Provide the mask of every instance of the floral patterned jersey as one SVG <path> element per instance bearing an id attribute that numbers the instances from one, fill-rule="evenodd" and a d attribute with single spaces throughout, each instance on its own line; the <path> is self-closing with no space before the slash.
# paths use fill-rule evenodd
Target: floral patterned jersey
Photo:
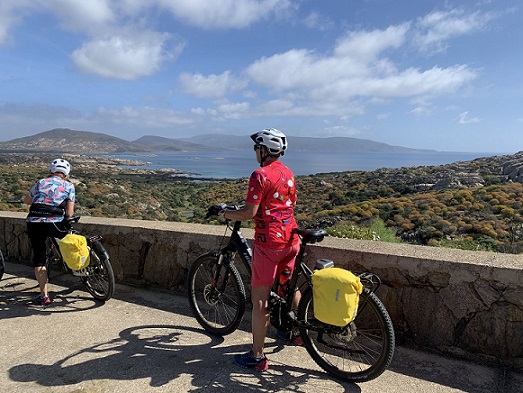
<path id="1" fill-rule="evenodd" d="M 75 188 L 72 183 L 58 176 L 51 175 L 36 182 L 30 190 L 29 194 L 32 198 L 33 204 L 40 204 L 58 207 L 65 201 L 75 202 Z M 33 217 L 28 216 L 26 221 L 31 222 L 59 222 L 63 220 L 63 216 Z"/>

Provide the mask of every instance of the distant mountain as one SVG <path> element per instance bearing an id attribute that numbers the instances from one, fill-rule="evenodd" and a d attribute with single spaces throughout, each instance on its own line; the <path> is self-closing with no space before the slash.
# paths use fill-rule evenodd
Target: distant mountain
<path id="1" fill-rule="evenodd" d="M 325 138 L 309 137 L 288 136 L 289 149 L 293 151 L 332 152 L 402 152 L 406 153 L 413 152 L 427 152 L 432 150 L 415 149 L 381 143 L 365 139 L 361 139 L 348 137 L 329 137 Z M 211 146 L 221 146 L 228 149 L 243 150 L 251 149 L 253 144 L 252 140 L 247 135 L 245 136 L 218 134 L 209 134 L 205 135 L 199 135 L 180 140 Z"/>
<path id="2" fill-rule="evenodd" d="M 100 133 L 84 131 L 78 131 L 62 128 L 58 128 L 31 136 L 11 140 L 11 141 L 0 143 L 0 150 L 5 151 L 28 152 L 50 152 L 80 154 L 104 154 L 118 152 L 138 152 L 151 151 L 147 146 L 140 145 L 115 137 Z"/>
<path id="3" fill-rule="evenodd" d="M 131 142 L 105 134 L 86 131 L 79 131 L 63 128 L 59 128 L 34 135 L 0 143 L 0 151 L 27 152 L 59 152 L 77 154 L 105 154 L 119 152 L 183 151 L 251 150 L 253 143 L 247 134 L 243 136 L 222 134 L 213 134 L 199 135 L 188 138 L 176 139 L 147 135 Z M 424 152 L 430 151 L 390 145 L 369 140 L 347 137 L 332 137 L 324 138 L 289 136 L 289 150 L 300 152 L 357 152 L 361 153 L 370 152 L 397 152 L 401 153 Z"/>
<path id="4" fill-rule="evenodd" d="M 174 139 L 150 135 L 146 135 L 132 142 L 147 147 L 154 151 L 215 151 L 218 149 L 214 146 L 210 146 L 205 144 L 196 143 L 185 140 L 179 139 Z"/>

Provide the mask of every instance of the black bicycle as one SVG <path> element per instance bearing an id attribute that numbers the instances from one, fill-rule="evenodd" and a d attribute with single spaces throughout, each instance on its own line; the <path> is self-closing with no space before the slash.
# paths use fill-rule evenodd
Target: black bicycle
<path id="1" fill-rule="evenodd" d="M 294 328 L 298 328 L 306 349 L 317 364 L 334 377 L 345 381 L 360 382 L 372 380 L 382 374 L 392 362 L 395 346 L 395 336 L 391 319 L 385 307 L 375 293 L 381 283 L 379 277 L 372 273 L 357 273 L 364 287 L 359 299 L 358 311 L 354 319 L 348 324 L 342 327 L 326 324 L 315 318 L 313 302 L 312 279 L 313 272 L 305 263 L 306 245 L 321 242 L 326 235 L 326 231 L 319 229 L 299 229 L 294 232 L 301 238 L 300 249 L 293 274 L 282 296 L 277 294 L 276 282 L 269 301 L 270 321 L 277 330 L 290 331 Z M 235 264 L 235 255 L 239 256 L 249 273 L 251 269 L 251 261 L 252 253 L 249 244 L 242 234 L 240 221 L 227 222 L 224 240 L 228 230 L 232 230 L 227 244 L 218 251 L 206 253 L 197 258 L 190 268 L 188 279 L 188 299 L 196 318 L 205 330 L 214 335 L 226 335 L 237 329 L 243 317 L 246 306 L 246 290 L 239 271 Z M 220 209 L 235 209 L 235 206 L 220 205 L 209 208 L 207 216 L 216 215 Z M 298 307 L 297 315 L 292 309 L 292 302 L 298 289 L 302 294 Z M 328 268 L 333 266 L 332 261 L 318 260 L 314 269 Z"/>
<path id="2" fill-rule="evenodd" d="M 53 268 L 58 268 L 72 275 L 79 277 L 89 293 L 97 300 L 102 301 L 107 301 L 113 296 L 115 287 L 115 279 L 113 270 L 109 259 L 109 255 L 102 243 L 102 237 L 99 235 L 87 235 L 86 238 L 89 249 L 89 264 L 84 268 L 80 270 L 73 270 L 68 267 L 63 258 L 59 248 L 59 239 L 52 237 L 48 237 L 46 243 L 47 250 L 46 259 L 46 265 L 49 280 L 52 274 Z M 80 216 L 74 216 L 69 218 L 65 218 L 64 222 L 68 229 L 68 233 L 80 234 L 74 229 L 73 224 L 79 222 Z"/>

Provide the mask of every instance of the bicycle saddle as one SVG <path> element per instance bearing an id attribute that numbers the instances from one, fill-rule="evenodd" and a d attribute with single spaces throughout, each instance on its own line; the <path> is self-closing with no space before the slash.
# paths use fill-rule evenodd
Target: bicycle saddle
<path id="1" fill-rule="evenodd" d="M 303 242 L 308 243 L 312 243 L 321 242 L 327 234 L 326 230 L 320 229 L 302 229 L 296 228 L 293 232 L 293 233 L 297 233 L 303 240 Z"/>

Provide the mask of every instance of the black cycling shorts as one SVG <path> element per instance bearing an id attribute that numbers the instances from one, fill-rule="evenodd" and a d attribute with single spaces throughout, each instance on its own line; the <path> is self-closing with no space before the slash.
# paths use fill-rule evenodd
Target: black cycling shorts
<path id="1" fill-rule="evenodd" d="M 64 227 L 63 222 L 50 223 L 46 222 L 27 222 L 28 235 L 33 249 L 33 263 L 35 267 L 41 266 L 45 266 L 46 258 L 46 238 L 49 237 L 62 238 L 69 232 Z"/>

